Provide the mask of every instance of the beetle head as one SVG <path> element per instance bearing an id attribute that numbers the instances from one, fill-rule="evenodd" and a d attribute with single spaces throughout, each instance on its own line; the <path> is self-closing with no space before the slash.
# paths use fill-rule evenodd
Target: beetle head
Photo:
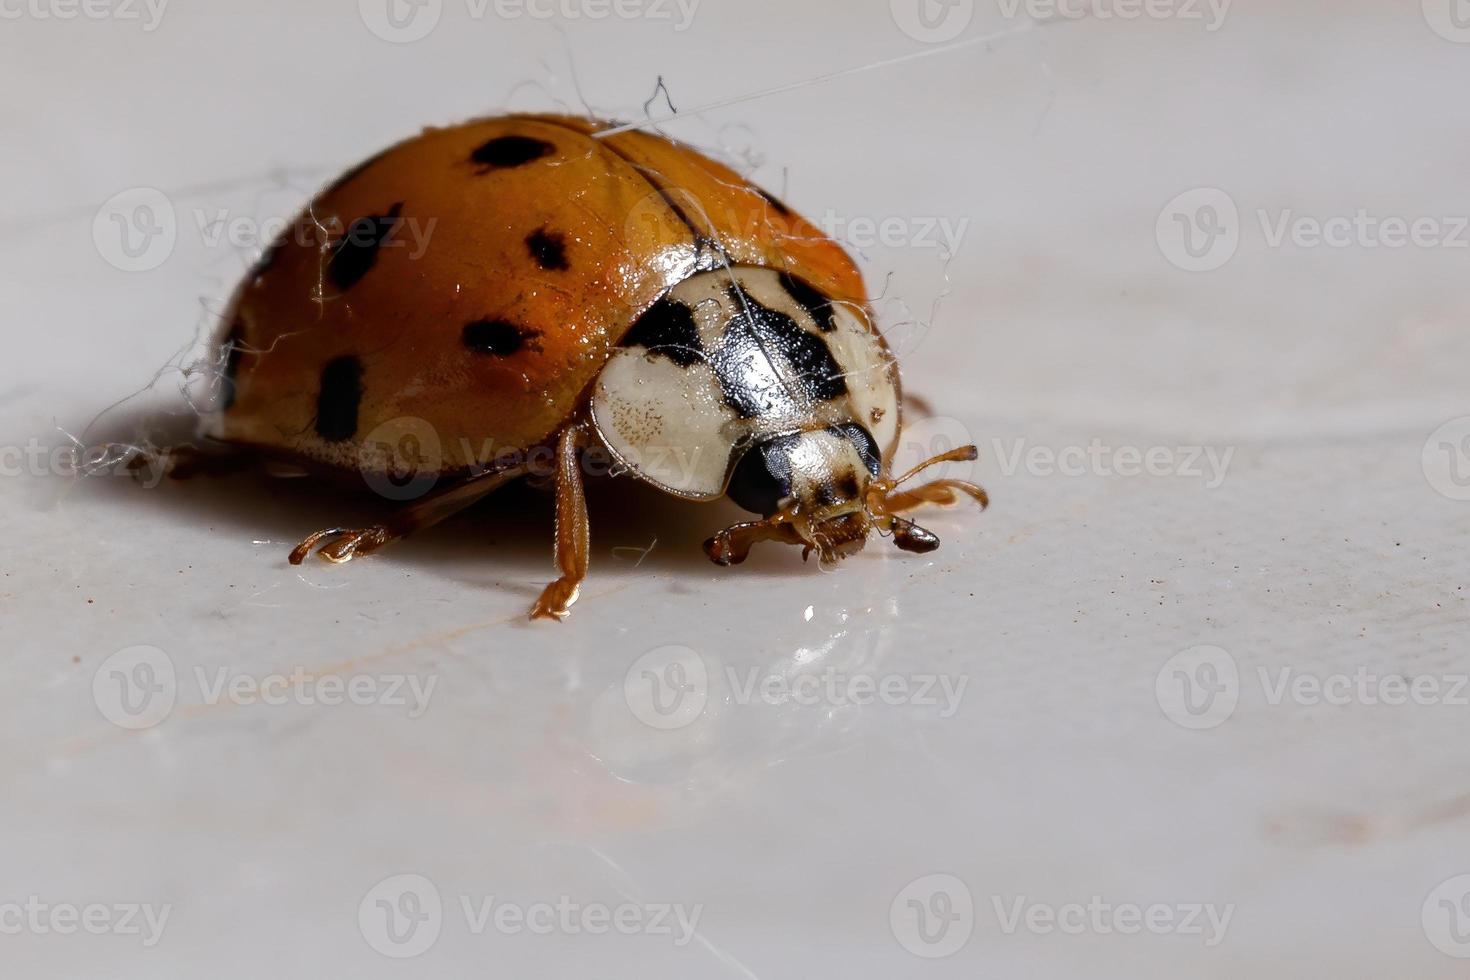
<path id="1" fill-rule="evenodd" d="M 975 459 L 975 447 L 965 447 L 935 458 L 896 479 L 881 477 L 877 449 L 862 426 L 848 425 L 778 436 L 751 448 L 737 466 L 728 490 L 730 498 L 762 516 L 766 519 L 731 526 L 706 542 L 705 551 L 718 565 L 741 563 L 757 540 L 775 540 L 802 545 L 804 558 L 815 550 L 823 564 L 830 564 L 861 551 L 872 531 L 888 532 L 899 549 L 919 553 L 931 552 L 940 545 L 937 536 L 897 513 L 923 503 L 951 503 L 962 492 L 984 505 L 988 502 L 983 489 L 960 481 L 940 481 L 905 493 L 897 487 L 928 465 L 952 459 Z"/>

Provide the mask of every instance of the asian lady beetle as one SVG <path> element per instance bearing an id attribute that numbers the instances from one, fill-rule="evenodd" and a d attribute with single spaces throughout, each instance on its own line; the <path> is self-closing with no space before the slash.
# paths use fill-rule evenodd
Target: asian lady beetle
<path id="1" fill-rule="evenodd" d="M 930 552 L 939 539 L 899 514 L 923 504 L 987 499 L 982 488 L 955 479 L 899 490 L 918 469 L 942 461 L 975 459 L 972 445 L 943 454 L 898 477 L 889 472 L 900 430 L 898 368 L 868 310 L 861 275 L 844 250 L 778 200 L 688 146 L 634 130 L 598 137 L 605 123 L 565 116 L 516 114 L 426 131 L 344 173 L 312 202 L 240 285 L 222 321 L 220 403 L 205 424 L 206 435 L 270 455 L 357 473 L 394 465 L 364 437 L 396 419 L 423 420 L 442 437 L 442 458 L 414 461 L 453 481 L 370 528 L 327 528 L 304 539 L 288 556 L 297 565 L 314 549 L 329 561 L 347 561 L 448 516 L 530 469 L 532 449 L 554 452 L 557 577 L 534 604 L 531 617 L 565 617 L 588 570 L 589 534 L 580 461 L 583 449 L 602 446 L 625 471 L 677 497 L 705 501 L 727 496 L 762 519 L 727 527 L 704 544 L 710 559 L 721 565 L 739 564 L 760 539 L 796 543 L 830 561 L 855 553 L 876 530 L 907 551 Z"/>

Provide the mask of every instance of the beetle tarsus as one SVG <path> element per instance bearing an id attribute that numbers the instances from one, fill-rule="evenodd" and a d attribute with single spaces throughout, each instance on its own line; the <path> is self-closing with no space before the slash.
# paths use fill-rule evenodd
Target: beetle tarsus
<path id="1" fill-rule="evenodd" d="M 300 565 L 314 547 L 318 556 L 335 564 L 345 563 L 353 558 L 372 553 L 396 537 L 386 525 L 375 525 L 367 528 L 353 529 L 336 527 L 320 530 L 310 535 L 295 547 L 287 558 L 291 565 Z M 324 539 L 328 539 L 326 544 L 317 545 Z"/>
<path id="2" fill-rule="evenodd" d="M 544 618 L 564 621 L 570 614 L 570 607 L 579 596 L 580 583 L 564 577 L 556 580 L 545 588 L 532 609 L 530 616 L 532 620 Z"/>
<path id="3" fill-rule="evenodd" d="M 704 542 L 703 549 L 712 562 L 724 568 L 742 563 L 748 556 L 748 552 L 738 553 L 732 549 L 727 535 L 723 533 L 711 537 Z"/>

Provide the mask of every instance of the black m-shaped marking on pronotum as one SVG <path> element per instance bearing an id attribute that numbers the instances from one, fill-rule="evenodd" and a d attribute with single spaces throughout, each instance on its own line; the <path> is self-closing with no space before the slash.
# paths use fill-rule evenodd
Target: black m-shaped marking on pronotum
<path id="1" fill-rule="evenodd" d="M 622 341 L 624 347 L 644 347 L 651 356 L 664 356 L 681 368 L 687 368 L 705 357 L 691 307 L 666 297 L 654 304 L 631 328 Z"/>
<path id="2" fill-rule="evenodd" d="M 824 340 L 802 328 L 793 317 L 762 305 L 733 283 L 728 291 L 735 313 L 729 321 L 722 341 L 710 358 L 728 403 L 742 417 L 751 418 L 776 410 L 780 402 L 791 402 L 797 395 L 789 390 L 783 376 L 794 376 L 802 394 L 817 402 L 843 397 L 848 390 L 843 374 Z M 785 366 L 773 362 L 784 359 Z"/>

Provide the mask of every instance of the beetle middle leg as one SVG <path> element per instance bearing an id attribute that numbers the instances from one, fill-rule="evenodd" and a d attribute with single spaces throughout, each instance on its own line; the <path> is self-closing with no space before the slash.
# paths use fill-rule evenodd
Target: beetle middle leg
<path id="1" fill-rule="evenodd" d="M 500 470 L 488 470 L 474 474 L 443 490 L 405 507 L 383 523 L 364 528 L 326 528 L 313 533 L 299 543 L 287 557 L 291 565 L 299 565 L 315 547 L 319 556 L 334 563 L 342 563 L 370 553 L 414 531 L 429 527 L 462 510 L 492 491 L 527 471 L 523 465 Z"/>
<path id="2" fill-rule="evenodd" d="M 585 436 L 583 425 L 574 423 L 564 428 L 558 439 L 556 450 L 556 515 L 553 558 L 562 575 L 545 588 L 531 610 L 530 617 L 564 619 L 578 596 L 580 585 L 585 578 L 589 567 L 590 530 L 579 455 Z"/>

